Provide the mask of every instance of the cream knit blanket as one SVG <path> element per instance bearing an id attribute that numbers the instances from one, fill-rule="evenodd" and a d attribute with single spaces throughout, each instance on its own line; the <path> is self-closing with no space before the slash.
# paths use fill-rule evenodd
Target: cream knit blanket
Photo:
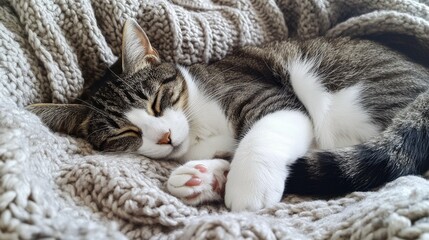
<path id="1" fill-rule="evenodd" d="M 356 36 L 385 32 L 402 33 L 415 36 L 422 45 L 429 44 L 429 0 L 423 0 L 221 0 L 74 0 L 0 0 L 0 239 L 37 239 L 41 238 L 70 239 L 235 239 L 243 238 L 260 239 L 377 239 L 394 238 L 398 239 L 429 238 L 429 183 L 425 178 L 413 176 L 402 177 L 373 192 L 361 192 L 334 199 L 323 199 L 288 196 L 279 204 L 255 213 L 230 213 L 219 203 L 194 208 L 187 206 L 166 192 L 165 182 L 176 163 L 164 161 L 154 161 L 140 156 L 128 154 L 105 154 L 94 151 L 86 141 L 51 132 L 36 117 L 22 107 L 35 102 L 67 102 L 79 95 L 85 85 L 99 78 L 105 68 L 115 61 L 120 52 L 122 26 L 128 17 L 136 18 L 164 59 L 184 64 L 220 59 L 236 47 L 251 44 L 255 45 L 289 37 L 309 38 L 320 35 L 345 35 Z"/>

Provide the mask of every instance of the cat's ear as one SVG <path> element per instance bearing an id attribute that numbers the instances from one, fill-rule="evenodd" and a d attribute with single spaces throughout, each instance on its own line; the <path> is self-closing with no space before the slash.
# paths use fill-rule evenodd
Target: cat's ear
<path id="1" fill-rule="evenodd" d="M 134 19 L 128 19 L 125 24 L 123 29 L 122 44 L 122 65 L 124 72 L 130 72 L 132 73 L 137 71 L 152 64 L 160 63 L 160 59 L 158 53 L 151 45 L 149 40 L 147 36 L 143 30 Z"/>
<path id="2" fill-rule="evenodd" d="M 91 116 L 93 110 L 84 105 L 78 104 L 43 104 L 35 104 L 27 106 L 26 109 L 30 111 L 39 116 L 42 121 L 51 129 L 56 132 L 60 132 L 72 135 L 79 137 L 84 137 L 87 133 L 88 127 L 88 123 Z"/>

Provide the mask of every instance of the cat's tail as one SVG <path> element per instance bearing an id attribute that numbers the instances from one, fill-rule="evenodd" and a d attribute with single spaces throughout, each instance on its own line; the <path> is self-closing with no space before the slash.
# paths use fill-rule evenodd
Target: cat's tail
<path id="1" fill-rule="evenodd" d="M 388 128 L 377 137 L 368 142 L 354 146 L 327 151 L 314 152 L 297 160 L 290 168 L 290 174 L 286 180 L 285 193 L 328 195 L 336 195 L 356 191 L 364 191 L 378 187 L 401 176 L 410 175 L 420 175 L 429 170 L 429 90 L 422 94 L 396 117 Z"/>

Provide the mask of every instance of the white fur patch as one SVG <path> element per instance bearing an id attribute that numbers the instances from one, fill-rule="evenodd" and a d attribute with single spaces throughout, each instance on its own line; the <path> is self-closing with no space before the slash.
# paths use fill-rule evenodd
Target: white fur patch
<path id="1" fill-rule="evenodd" d="M 267 115 L 257 122 L 245 136 L 239 144 L 233 160 L 231 164 L 225 191 L 225 205 L 233 211 L 239 211 L 248 210 L 253 211 L 270 206 L 280 201 L 284 190 L 285 181 L 288 174 L 288 170 L 287 166 L 291 164 L 298 158 L 304 155 L 308 150 L 311 144 L 313 138 L 311 121 L 306 115 L 300 112 L 283 110 Z"/>
<path id="2" fill-rule="evenodd" d="M 236 147 L 236 142 L 233 133 L 232 128 L 223 111 L 217 102 L 209 98 L 205 93 L 200 90 L 187 70 L 180 66 L 179 68 L 186 81 L 189 92 L 189 108 L 186 110 L 190 120 L 190 147 L 184 158 L 185 161 L 192 160 L 213 158 L 216 152 L 233 152 Z"/>
<path id="3" fill-rule="evenodd" d="M 142 130 L 143 140 L 142 146 L 138 149 L 138 153 L 153 158 L 164 158 L 168 157 L 173 158 L 181 157 L 185 153 L 188 148 L 188 140 L 189 126 L 184 113 L 180 111 L 171 109 L 166 109 L 161 117 L 156 117 L 149 115 L 144 109 L 136 109 L 134 108 L 125 114 L 128 120 Z M 164 134 L 170 131 L 172 136 L 170 136 L 172 144 L 157 144 Z"/>
<path id="4" fill-rule="evenodd" d="M 377 126 L 372 123 L 370 117 L 361 104 L 359 100 L 362 89 L 360 85 L 355 85 L 333 93 L 328 91 L 322 84 L 320 80 L 320 76 L 315 72 L 316 61 L 306 60 L 298 58 L 287 64 L 287 70 L 289 71 L 291 83 L 297 96 L 307 109 L 311 117 L 314 127 L 314 131 L 317 147 L 325 149 L 354 145 L 362 142 L 377 134 L 380 130 Z"/>
<path id="5" fill-rule="evenodd" d="M 332 148 L 349 146 L 361 143 L 376 135 L 380 132 L 380 128 L 376 125 L 372 123 L 371 118 L 360 103 L 360 94 L 362 90 L 361 85 L 355 85 L 351 87 L 343 89 L 333 94 L 332 103 L 329 113 L 322 123 L 319 124 L 324 126 L 319 128 L 317 134 L 319 136 L 320 148 Z"/>

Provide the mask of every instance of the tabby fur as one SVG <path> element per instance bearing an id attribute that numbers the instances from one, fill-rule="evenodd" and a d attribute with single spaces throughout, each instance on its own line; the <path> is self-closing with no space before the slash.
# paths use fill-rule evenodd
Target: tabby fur
<path id="1" fill-rule="evenodd" d="M 256 124 L 268 116 L 280 111 L 297 112 L 311 121 L 315 133 L 310 146 L 306 147 L 306 155 L 297 152 L 297 157 L 281 166 L 282 178 L 274 181 L 283 182 L 283 194 L 291 193 L 321 195 L 336 195 L 358 190 L 363 191 L 372 189 L 404 175 L 421 175 L 429 169 L 429 71 L 400 53 L 372 41 L 346 38 L 327 39 L 322 37 L 304 41 L 293 40 L 268 44 L 262 47 L 245 47 L 219 61 L 208 64 L 196 64 L 186 68 L 162 61 L 142 30 L 132 19 L 125 25 L 122 60 L 106 72 L 104 78 L 91 88 L 86 96 L 72 104 L 35 104 L 26 108 L 39 116 L 51 129 L 86 139 L 98 150 L 136 152 L 155 158 L 173 158 L 185 162 L 198 158 L 209 159 L 239 149 L 242 139 L 249 135 Z M 193 109 L 192 88 L 197 88 L 214 110 L 219 106 L 226 122 L 222 129 L 232 134 L 223 140 L 225 146 L 200 153 L 192 153 L 192 147 L 204 139 L 196 132 L 200 123 L 196 115 L 205 114 L 204 109 Z M 370 129 L 347 129 L 342 132 L 341 127 L 354 122 L 347 117 L 332 119 L 333 125 L 318 125 L 330 117 L 329 105 L 322 105 L 326 96 L 333 96 L 347 90 L 359 97 L 352 103 L 361 108 L 369 120 L 365 123 Z M 184 126 L 171 126 L 170 133 L 161 133 L 168 139 L 167 143 L 144 138 L 151 130 L 149 126 L 136 124 L 140 117 L 132 118 L 130 112 L 139 110 L 148 119 L 162 119 L 168 110 L 182 112 L 186 119 Z M 235 179 L 231 174 L 239 174 L 237 170 L 240 154 L 236 152 L 233 158 L 226 188 L 226 205 L 234 210 L 255 210 L 269 205 L 262 202 L 268 201 L 272 204 L 279 200 L 277 195 L 272 199 L 264 198 L 248 201 L 241 199 L 256 198 L 250 190 L 240 197 L 234 196 L 232 187 L 240 188 L 234 181 L 228 186 L 230 178 Z M 294 65 L 302 67 L 303 77 L 314 78 L 323 89 L 322 97 L 314 101 L 315 107 L 305 102 L 303 98 L 314 100 L 315 96 L 307 96 L 305 92 L 298 94 L 291 75 L 291 70 Z M 152 149 L 163 147 L 167 153 L 144 152 L 141 147 L 151 141 Z M 175 128 L 188 130 L 181 140 L 175 140 Z M 322 134 L 329 130 L 337 134 L 331 139 Z M 324 120 L 316 119 L 321 110 L 325 111 Z M 257 175 L 254 180 L 256 185 L 265 178 Z M 266 166 L 270 166 L 270 159 L 260 159 Z M 269 144 L 276 145 L 268 141 L 266 150 L 271 152 Z M 121 62 L 123 71 L 112 70 L 120 68 Z M 239 168 L 246 168 L 246 164 L 241 164 Z M 196 84 L 191 86 L 190 81 Z"/>

